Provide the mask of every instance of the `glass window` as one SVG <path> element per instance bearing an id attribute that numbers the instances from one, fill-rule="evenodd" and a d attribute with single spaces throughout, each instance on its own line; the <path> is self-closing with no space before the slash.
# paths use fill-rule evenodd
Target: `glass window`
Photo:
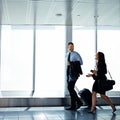
<path id="1" fill-rule="evenodd" d="M 35 96 L 46 97 L 63 97 L 64 95 L 65 75 L 65 27 L 55 26 L 46 26 L 42 27 L 37 27 L 36 32 L 36 80 L 35 87 L 36 85 L 35 92 Z"/>
<path id="2" fill-rule="evenodd" d="M 75 47 L 75 51 L 79 52 L 83 60 L 82 71 L 83 69 L 83 75 L 80 76 L 78 80 L 76 85 L 78 88 L 80 90 L 84 88 L 87 88 L 91 90 L 92 88 L 93 80 L 92 78 L 88 78 L 87 79 L 86 74 L 90 73 L 90 70 L 93 69 L 94 69 L 94 65 L 95 51 L 95 33 L 94 29 L 84 29 L 83 27 L 83 29 L 79 27 L 74 27 L 73 30 L 73 42 Z"/>
<path id="3" fill-rule="evenodd" d="M 0 82 L 1 90 L 4 91 L 17 91 L 32 90 L 32 84 L 33 66 L 33 32 L 31 27 L 23 26 L 22 27 L 18 26 L 14 26 L 6 25 L 7 26 L 2 26 L 1 37 L 1 84 Z"/>
<path id="4" fill-rule="evenodd" d="M 102 30 L 98 30 L 98 51 L 100 51 L 104 52 L 106 60 L 106 64 L 107 64 L 108 71 L 110 71 L 112 78 L 116 81 L 116 85 L 114 87 L 113 91 L 119 91 L 120 80 L 119 79 L 120 72 L 119 70 L 120 66 L 119 62 L 120 56 L 119 52 L 120 50 L 119 43 L 120 45 L 120 30 L 115 30 L 113 29 L 109 30 L 111 29 L 107 30 L 101 29 Z M 108 78 L 110 78 L 109 74 L 107 74 Z"/>

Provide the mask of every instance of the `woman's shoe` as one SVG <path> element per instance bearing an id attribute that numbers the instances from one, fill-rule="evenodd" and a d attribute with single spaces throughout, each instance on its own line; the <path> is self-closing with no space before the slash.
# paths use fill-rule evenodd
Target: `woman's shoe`
<path id="1" fill-rule="evenodd" d="M 96 111 L 96 107 L 92 107 L 90 111 L 87 112 L 89 113 L 94 113 Z"/>
<path id="2" fill-rule="evenodd" d="M 112 112 L 113 114 L 116 110 L 116 108 L 114 104 L 114 108 Z"/>

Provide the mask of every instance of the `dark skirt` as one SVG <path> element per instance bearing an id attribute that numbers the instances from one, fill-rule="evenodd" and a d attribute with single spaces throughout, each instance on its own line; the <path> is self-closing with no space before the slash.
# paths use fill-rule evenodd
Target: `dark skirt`
<path id="1" fill-rule="evenodd" d="M 92 91 L 95 91 L 96 93 L 103 94 L 105 95 L 106 91 L 104 90 L 103 89 L 102 85 L 104 84 L 104 80 L 95 80 L 94 85 L 93 83 Z"/>

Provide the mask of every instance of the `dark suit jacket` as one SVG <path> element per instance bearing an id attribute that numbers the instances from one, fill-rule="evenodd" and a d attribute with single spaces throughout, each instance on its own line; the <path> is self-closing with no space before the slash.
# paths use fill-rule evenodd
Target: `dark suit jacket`
<path id="1" fill-rule="evenodd" d="M 81 66 L 79 61 L 74 61 L 76 62 L 70 62 L 70 75 L 73 77 L 79 77 L 81 73 L 82 74 L 83 74 Z"/>

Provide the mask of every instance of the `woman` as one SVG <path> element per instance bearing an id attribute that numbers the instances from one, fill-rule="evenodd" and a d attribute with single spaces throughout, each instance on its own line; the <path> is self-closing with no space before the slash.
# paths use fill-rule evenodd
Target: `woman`
<path id="1" fill-rule="evenodd" d="M 113 111 L 112 110 L 113 114 L 116 110 L 116 107 L 115 106 L 108 97 L 108 96 L 105 95 L 105 91 L 102 87 L 102 86 L 107 78 L 105 74 L 107 73 L 107 68 L 106 66 L 104 54 L 102 52 L 98 52 L 95 57 L 96 61 L 96 70 L 91 70 L 92 74 L 89 74 L 85 76 L 88 77 L 93 77 L 94 81 L 95 79 L 92 89 L 92 104 L 90 112 L 93 113 L 95 111 L 96 107 L 96 94 L 99 93 L 102 99 L 103 99 L 111 106 Z"/>

